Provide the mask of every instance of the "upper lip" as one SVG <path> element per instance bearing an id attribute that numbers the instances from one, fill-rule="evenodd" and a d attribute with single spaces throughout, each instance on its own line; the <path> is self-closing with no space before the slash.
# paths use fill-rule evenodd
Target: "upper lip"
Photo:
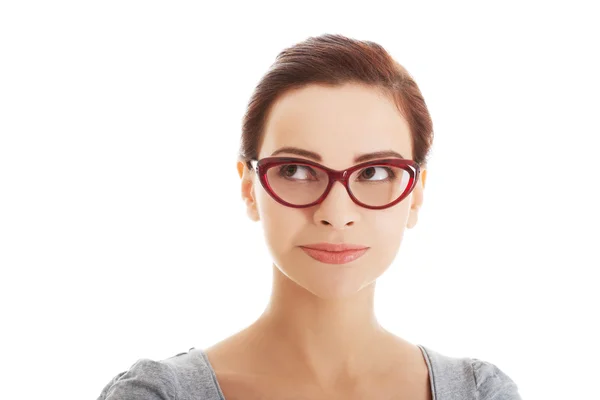
<path id="1" fill-rule="evenodd" d="M 311 244 L 299 246 L 302 247 L 309 248 L 319 250 L 333 252 L 340 252 L 350 250 L 360 250 L 368 248 L 367 246 L 343 243 L 339 244 L 327 243 L 318 243 L 314 244 Z"/>

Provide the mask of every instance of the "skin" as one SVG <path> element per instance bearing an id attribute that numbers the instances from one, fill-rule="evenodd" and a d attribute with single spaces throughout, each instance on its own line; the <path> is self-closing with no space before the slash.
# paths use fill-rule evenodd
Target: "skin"
<path id="1" fill-rule="evenodd" d="M 248 169 L 243 162 L 238 162 L 242 196 L 250 219 L 262 223 L 266 243 L 273 259 L 273 284 L 270 302 L 262 315 L 247 328 L 205 350 L 227 399 L 269 395 L 276 398 L 373 398 L 375 392 L 388 399 L 409 396 L 414 399 L 430 399 L 428 371 L 420 350 L 414 345 L 385 330 L 378 322 L 374 312 L 374 297 L 376 281 L 388 268 L 399 250 L 405 230 L 416 225 L 423 197 L 427 169 L 422 168 L 420 178 L 411 194 L 396 206 L 381 210 L 371 210 L 355 205 L 340 182 L 336 183 L 323 203 L 309 208 L 295 209 L 278 204 L 262 187 L 256 174 Z M 356 84 L 332 87 L 313 85 L 287 92 L 273 105 L 259 151 L 259 160 L 283 147 L 292 146 L 316 152 L 322 157 L 321 164 L 339 170 L 355 165 L 354 158 L 364 153 L 393 150 L 412 160 L 412 144 L 409 126 L 392 100 L 374 88 Z M 360 258 L 346 265 L 323 264 L 309 257 L 298 246 L 321 242 L 367 245 L 370 249 Z M 282 152 L 279 156 L 303 157 Z"/>

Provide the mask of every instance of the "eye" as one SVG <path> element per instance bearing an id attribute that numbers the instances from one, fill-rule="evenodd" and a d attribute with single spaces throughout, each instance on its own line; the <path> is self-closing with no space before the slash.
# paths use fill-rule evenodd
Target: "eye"
<path id="1" fill-rule="evenodd" d="M 395 174 L 390 168 L 382 166 L 371 166 L 362 170 L 359 174 L 359 180 L 376 181 L 387 181 L 395 178 Z M 370 179 L 374 177 L 376 179 Z"/>
<path id="2" fill-rule="evenodd" d="M 300 165 L 294 164 L 288 164 L 282 165 L 279 169 L 279 175 L 285 179 L 296 180 L 307 180 L 316 177 L 316 172 L 311 168 L 307 166 Z"/>

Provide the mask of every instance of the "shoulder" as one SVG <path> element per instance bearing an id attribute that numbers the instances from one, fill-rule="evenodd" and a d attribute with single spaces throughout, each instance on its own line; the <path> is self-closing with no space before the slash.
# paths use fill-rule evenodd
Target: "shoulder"
<path id="1" fill-rule="evenodd" d="M 169 366 L 161 362 L 148 359 L 139 359 L 127 370 L 119 373 L 111 379 L 103 389 L 98 400 L 145 399 L 158 400 L 176 399 L 175 386 L 176 379 L 174 373 Z"/>
<path id="2" fill-rule="evenodd" d="M 451 357 L 432 350 L 420 345 L 431 373 L 431 380 L 436 400 L 457 399 L 498 400 L 521 400 L 516 383 L 496 365 L 488 361 L 466 357 Z"/>
<path id="3" fill-rule="evenodd" d="M 481 399 L 508 400 L 520 400 L 521 398 L 518 392 L 518 386 L 512 379 L 497 366 L 490 362 L 473 358 L 471 361 L 471 366 L 476 387 Z"/>
<path id="4" fill-rule="evenodd" d="M 209 367 L 200 350 L 192 348 L 189 352 L 181 353 L 166 359 L 157 361 L 146 358 L 139 359 L 127 370 L 117 374 L 104 386 L 97 400 L 167 400 L 176 399 L 180 400 L 191 399 L 222 400 L 217 390 Z"/>

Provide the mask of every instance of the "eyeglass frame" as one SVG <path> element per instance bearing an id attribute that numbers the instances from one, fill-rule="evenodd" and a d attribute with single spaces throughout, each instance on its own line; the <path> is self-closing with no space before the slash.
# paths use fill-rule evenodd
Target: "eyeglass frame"
<path id="1" fill-rule="evenodd" d="M 282 205 L 293 208 L 308 208 L 322 203 L 330 192 L 335 182 L 341 182 L 350 197 L 355 204 L 368 209 L 377 210 L 385 209 L 394 206 L 406 198 L 414 189 L 419 178 L 421 169 L 418 163 L 411 159 L 392 158 L 373 160 L 357 164 L 343 170 L 335 170 L 318 163 L 310 160 L 292 157 L 266 157 L 259 160 L 253 159 L 246 162 L 249 169 L 256 172 L 263 187 L 272 198 Z M 298 205 L 287 202 L 278 196 L 271 187 L 266 176 L 269 168 L 290 163 L 305 165 L 316 167 L 326 172 L 329 180 L 328 184 L 323 193 L 316 201 L 305 205 Z M 410 179 L 408 186 L 402 194 L 397 199 L 390 203 L 382 206 L 372 206 L 362 203 L 353 195 L 348 182 L 350 176 L 355 171 L 372 165 L 381 166 L 391 166 L 401 168 L 409 173 Z"/>

